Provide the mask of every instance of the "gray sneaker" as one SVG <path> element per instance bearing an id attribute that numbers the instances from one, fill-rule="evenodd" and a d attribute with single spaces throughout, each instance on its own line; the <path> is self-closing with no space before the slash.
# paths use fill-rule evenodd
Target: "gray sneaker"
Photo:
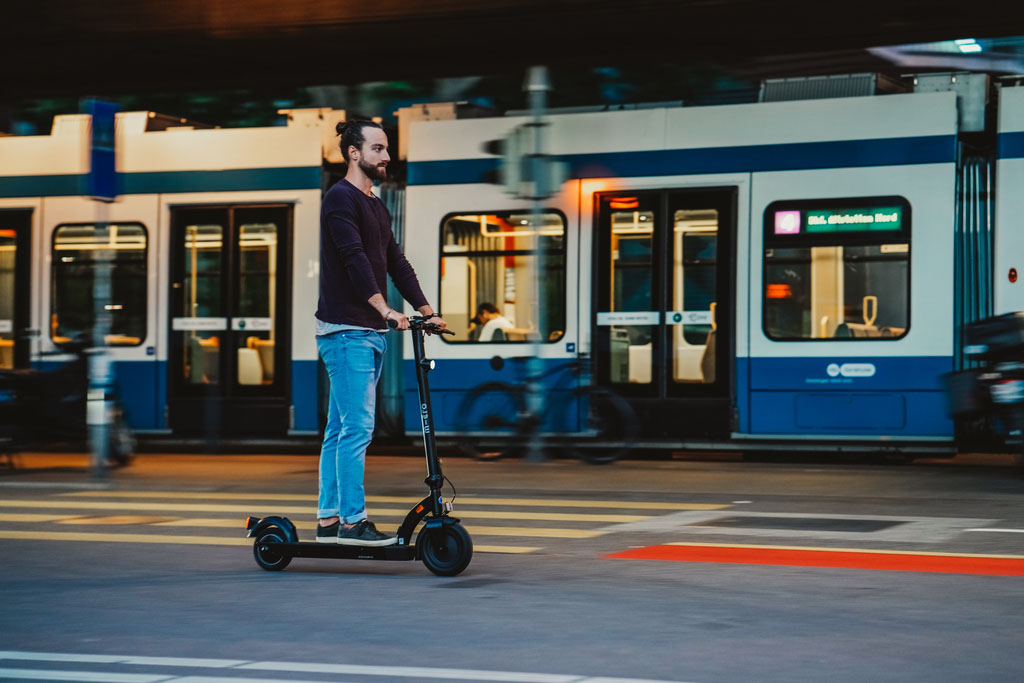
<path id="1" fill-rule="evenodd" d="M 336 521 L 330 525 L 324 526 L 318 523 L 317 528 L 316 541 L 320 543 L 337 543 L 338 531 L 340 527 L 340 523 Z"/>
<path id="2" fill-rule="evenodd" d="M 365 519 L 348 528 L 343 525 L 339 525 L 337 540 L 338 544 L 364 546 L 385 546 L 395 544 L 398 540 L 396 536 L 390 536 L 377 530 L 372 522 Z"/>

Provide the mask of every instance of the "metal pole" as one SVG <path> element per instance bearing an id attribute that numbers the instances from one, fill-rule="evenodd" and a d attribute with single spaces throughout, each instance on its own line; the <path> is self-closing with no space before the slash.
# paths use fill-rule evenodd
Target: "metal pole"
<path id="1" fill-rule="evenodd" d="M 109 208 L 106 202 L 98 201 L 97 205 L 96 242 L 93 289 L 94 307 L 94 321 L 92 347 L 89 356 L 89 384 L 87 398 L 87 419 L 91 448 L 92 474 L 98 478 L 105 477 L 110 445 L 109 430 L 111 411 L 108 398 L 113 381 L 112 367 L 106 347 L 106 339 L 111 329 L 111 315 L 109 307 L 111 295 L 112 250 L 116 236 L 109 220 Z"/>
<path id="2" fill-rule="evenodd" d="M 546 167 L 544 163 L 543 120 L 550 83 L 546 66 L 534 66 L 529 69 L 524 87 L 528 94 L 531 111 L 531 126 L 533 130 L 533 149 L 530 158 L 530 167 L 533 190 L 532 195 L 533 200 L 531 222 L 533 228 L 536 251 L 532 292 L 532 309 L 535 315 L 538 335 L 530 358 L 526 394 L 530 417 L 536 421 L 531 433 L 526 460 L 537 462 L 544 460 L 543 443 L 541 434 L 544 416 L 544 397 L 539 378 L 543 371 L 541 356 L 544 341 L 545 321 L 541 292 L 545 271 L 545 255 L 540 241 L 543 223 L 543 198 L 551 189 L 547 188 Z"/>
<path id="3" fill-rule="evenodd" d="M 89 379 L 86 404 L 86 422 L 88 427 L 94 477 L 105 477 L 110 448 L 111 397 L 113 382 L 113 368 L 106 346 L 111 330 L 111 277 L 113 254 L 116 242 L 116 227 L 110 223 L 109 202 L 114 201 L 117 195 L 115 146 L 116 142 L 116 105 L 93 100 L 85 100 L 82 107 L 90 116 L 88 193 L 97 201 L 94 235 L 93 288 L 94 316 L 92 334 L 92 347 L 89 351 Z"/>

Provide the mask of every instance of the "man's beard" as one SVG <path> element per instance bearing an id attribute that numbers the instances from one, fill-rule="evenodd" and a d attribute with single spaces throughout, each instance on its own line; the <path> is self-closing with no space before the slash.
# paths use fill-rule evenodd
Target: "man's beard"
<path id="1" fill-rule="evenodd" d="M 386 170 L 386 166 L 377 166 L 369 164 L 360 159 L 357 163 L 360 169 L 372 180 L 385 180 L 387 176 Z"/>

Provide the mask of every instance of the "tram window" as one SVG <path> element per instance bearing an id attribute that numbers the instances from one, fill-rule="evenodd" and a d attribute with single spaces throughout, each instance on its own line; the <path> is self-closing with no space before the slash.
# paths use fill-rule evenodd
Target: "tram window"
<path id="1" fill-rule="evenodd" d="M 239 255 L 238 306 L 235 314 L 241 322 L 255 323 L 257 327 L 243 335 L 239 335 L 237 352 L 238 360 L 238 383 L 245 385 L 268 385 L 274 382 L 275 330 L 274 322 L 277 318 L 276 283 L 276 267 L 278 259 L 278 226 L 273 223 L 254 223 L 240 225 L 238 229 Z"/>
<path id="2" fill-rule="evenodd" d="M 442 221 L 441 287 L 441 311 L 455 336 L 442 338 L 452 343 L 517 342 L 556 342 L 564 335 L 566 316 L 565 249 L 565 217 L 559 212 L 545 211 L 538 222 L 533 215 L 510 212 L 498 212 L 486 214 L 451 214 Z M 535 309 L 533 286 L 539 256 L 544 273 L 540 279 L 540 317 Z"/>
<path id="3" fill-rule="evenodd" d="M 769 338 L 776 340 L 893 340 L 905 336 L 909 328 L 910 271 L 910 206 L 903 198 L 884 197 L 868 199 L 775 203 L 766 212 L 766 231 L 764 261 L 764 331 Z"/>
<path id="4" fill-rule="evenodd" d="M 670 327 L 671 341 L 673 353 L 672 378 L 676 383 L 700 383 L 709 384 L 715 381 L 715 360 L 717 356 L 717 325 L 714 317 L 717 303 L 717 267 L 719 216 L 716 209 L 675 210 L 673 218 L 672 249 L 672 310 L 685 316 L 684 320 Z"/>
<path id="5" fill-rule="evenodd" d="M 106 305 L 110 318 L 110 329 L 106 336 L 107 344 L 113 346 L 131 346 L 143 344 L 146 336 L 147 310 L 147 231 L 141 223 L 113 223 L 106 229 L 99 229 L 93 224 L 60 224 L 54 231 L 52 250 L 50 324 L 51 339 L 58 345 L 75 339 L 92 338 L 95 320 L 94 287 L 101 258 L 110 257 L 110 302 Z"/>

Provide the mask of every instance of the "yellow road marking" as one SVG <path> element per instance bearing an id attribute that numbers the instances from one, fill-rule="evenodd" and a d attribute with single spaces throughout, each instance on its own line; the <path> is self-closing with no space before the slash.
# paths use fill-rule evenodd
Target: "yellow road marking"
<path id="1" fill-rule="evenodd" d="M 582 529 L 527 527 L 481 526 L 465 526 L 472 535 L 485 536 L 506 536 L 556 538 L 590 538 L 603 535 L 607 532 L 598 530 Z M 180 527 L 225 528 L 242 528 L 242 524 L 236 519 L 190 518 L 181 518 L 170 521 L 155 522 L 155 526 Z M 382 531 L 393 532 L 398 529 L 398 524 L 377 524 L 377 528 Z M 311 535 L 315 528 L 311 522 L 305 527 L 299 526 L 300 531 L 308 531 Z"/>
<path id="2" fill-rule="evenodd" d="M 231 512 L 254 515 L 260 513 L 281 515 L 286 514 L 312 515 L 315 510 L 308 506 L 297 507 L 283 506 L 272 510 L 268 508 L 258 508 L 252 505 L 240 505 L 197 503 L 176 503 L 77 501 L 0 500 L 0 507 L 13 508 L 51 508 L 72 509 L 186 512 Z M 645 515 L 529 512 L 482 510 L 465 510 L 460 508 L 455 511 L 455 516 L 485 519 L 511 519 L 541 521 L 560 521 L 622 523 L 640 521 L 650 518 Z M 367 510 L 370 516 L 404 517 L 409 510 L 395 508 Z"/>
<path id="3" fill-rule="evenodd" d="M 233 519 L 207 518 L 180 518 L 169 521 L 155 523 L 156 526 L 180 527 L 221 528 L 245 528 L 245 520 Z M 310 524 L 308 529 L 313 530 L 314 526 Z M 382 529 L 382 524 L 377 526 Z"/>
<path id="4" fill-rule="evenodd" d="M 64 518 L 59 520 L 58 523 L 72 525 L 127 525 L 154 524 L 169 521 L 175 518 L 168 517 L 125 515 L 117 515 L 113 516 L 88 516 Z"/>
<path id="5" fill-rule="evenodd" d="M 252 539 L 244 538 L 165 535 L 163 536 L 152 534 L 123 534 L 119 533 L 109 534 L 90 532 L 17 531 L 5 530 L 0 530 L 0 538 L 25 540 L 72 541 L 130 543 L 144 543 L 239 546 L 249 545 L 253 543 Z"/>
<path id="6" fill-rule="evenodd" d="M 65 518 L 64 515 L 27 513 L 0 513 L 0 522 L 24 522 L 28 523 L 37 522 L 46 522 L 58 520 Z"/>
<path id="7" fill-rule="evenodd" d="M 718 510 L 732 506 L 724 504 L 590 500 L 510 498 L 488 498 L 464 496 L 456 501 L 468 505 L 493 505 L 518 506 L 628 509 L 647 510 Z M 314 503 L 317 497 L 305 494 L 241 493 L 146 491 L 106 491 L 84 491 L 59 494 L 63 497 L 105 498 L 183 498 L 221 500 L 286 501 L 306 501 Z M 412 504 L 421 501 L 423 497 L 377 496 L 366 496 L 367 503 L 402 504 Z"/>
<path id="8" fill-rule="evenodd" d="M 139 534 L 108 534 L 84 532 L 13 531 L 0 530 L 0 539 L 59 541 L 72 541 L 118 543 L 178 544 L 197 545 L 245 546 L 253 543 L 253 539 L 245 538 L 189 536 L 168 535 L 164 536 Z M 474 545 L 474 552 L 491 553 L 520 554 L 534 552 L 542 548 L 537 547 L 490 545 Z"/>
<path id="9" fill-rule="evenodd" d="M 661 545 L 682 546 L 733 548 L 746 549 L 793 550 L 827 552 L 908 555 L 952 557 L 1007 559 L 1024 559 L 1022 555 L 984 554 L 960 553 L 881 549 L 851 548 L 771 545 L 743 544 L 724 544 L 685 542 L 669 542 Z"/>

